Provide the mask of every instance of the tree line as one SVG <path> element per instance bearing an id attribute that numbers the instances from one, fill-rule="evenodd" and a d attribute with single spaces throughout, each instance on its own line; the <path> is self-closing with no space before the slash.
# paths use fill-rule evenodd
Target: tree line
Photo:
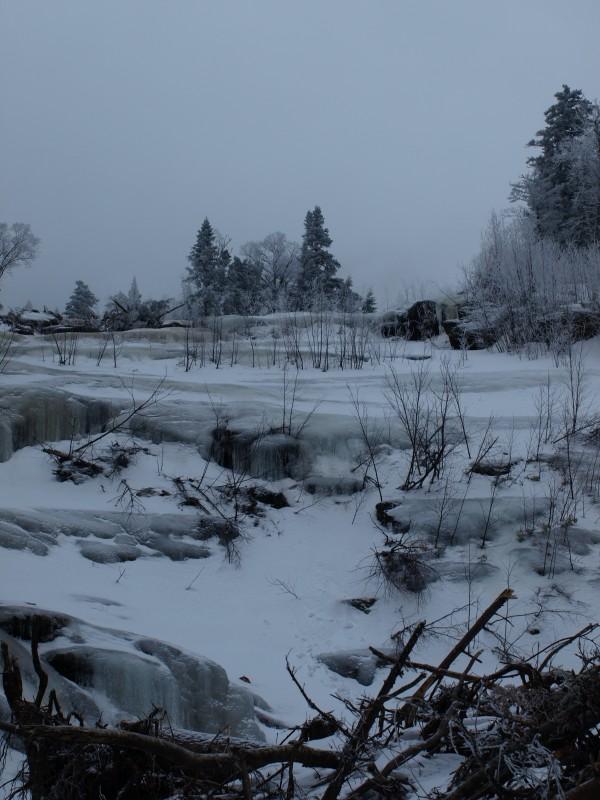
<path id="1" fill-rule="evenodd" d="M 254 315 L 293 311 L 326 310 L 372 313 L 377 309 L 372 289 L 363 297 L 354 290 L 351 277 L 341 278 L 338 274 L 341 265 L 331 252 L 332 239 L 319 206 L 315 206 L 305 216 L 302 244 L 291 241 L 281 232 L 271 233 L 262 240 L 248 242 L 242 246 L 238 255 L 232 255 L 230 239 L 220 234 L 206 217 L 202 223 L 188 256 L 188 266 L 182 282 L 182 300 L 143 298 L 134 277 L 128 292 L 120 291 L 111 296 L 103 315 L 98 314 L 98 299 L 87 283 L 78 279 L 64 309 L 64 316 L 69 320 L 116 329 L 124 329 L 137 326 L 158 327 L 175 308 L 188 320 L 225 315 Z M 26 225 L 10 226 L 4 225 L 0 230 L 0 277 L 14 267 L 32 262 L 39 243 Z"/>
<path id="2" fill-rule="evenodd" d="M 343 279 L 338 276 L 340 264 L 330 251 L 332 241 L 320 206 L 316 206 L 305 215 L 302 245 L 289 241 L 284 233 L 273 233 L 261 241 L 247 243 L 241 249 L 240 255 L 232 256 L 229 249 L 229 240 L 218 234 L 208 219 L 204 219 L 188 258 L 189 264 L 184 282 L 184 298 L 194 317 L 211 316 L 222 314 L 254 314 L 312 310 L 316 305 L 334 310 L 354 312 L 362 310 L 368 313 L 375 310 L 375 299 L 370 290 L 364 299 L 354 290 L 351 277 Z"/>

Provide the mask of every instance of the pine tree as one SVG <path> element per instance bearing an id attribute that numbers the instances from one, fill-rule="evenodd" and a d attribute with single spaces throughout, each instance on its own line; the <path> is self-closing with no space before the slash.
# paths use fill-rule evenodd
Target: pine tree
<path id="1" fill-rule="evenodd" d="M 137 281 L 134 276 L 127 297 L 127 305 L 128 311 L 132 314 L 138 311 L 142 302 L 142 297 L 138 287 Z"/>
<path id="2" fill-rule="evenodd" d="M 372 313 L 376 312 L 376 302 L 375 297 L 373 291 L 369 289 L 363 301 L 362 306 L 362 313 Z"/>
<path id="3" fill-rule="evenodd" d="M 303 238 L 300 259 L 300 272 L 297 289 L 298 299 L 298 307 L 302 309 L 310 308 L 312 302 L 317 294 L 323 294 L 330 297 L 336 289 L 339 289 L 339 283 L 335 277 L 340 265 L 329 250 L 332 240 L 328 230 L 325 226 L 323 213 L 318 205 L 312 211 L 308 211 L 305 218 Z"/>
<path id="4" fill-rule="evenodd" d="M 190 264 L 188 268 L 188 281 L 192 289 L 192 300 L 197 304 L 199 312 L 204 315 L 214 314 L 217 303 L 215 288 L 219 265 L 219 253 L 215 241 L 215 232 L 209 220 L 205 218 L 200 229 L 197 234 L 196 241 L 192 248 L 188 257 Z"/>
<path id="5" fill-rule="evenodd" d="M 242 260 L 237 255 L 231 263 L 227 275 L 227 283 L 223 311 L 226 314 L 250 315 L 260 313 L 263 305 L 261 274 L 261 268 L 247 259 Z"/>
<path id="6" fill-rule="evenodd" d="M 545 111 L 545 125 L 527 145 L 541 150 L 539 154 L 528 159 L 531 172 L 520 180 L 513 188 L 511 199 L 525 201 L 535 219 L 538 232 L 541 236 L 550 238 L 563 245 L 573 242 L 577 244 L 587 244 L 586 235 L 574 234 L 581 211 L 577 204 L 580 196 L 579 181 L 573 170 L 574 165 L 573 150 L 574 144 L 589 130 L 596 109 L 592 103 L 585 98 L 581 90 L 573 90 L 565 84 L 555 95 L 555 103 Z"/>
<path id="7" fill-rule="evenodd" d="M 563 84 L 562 90 L 553 95 L 557 101 L 544 112 L 546 127 L 536 133 L 536 138 L 529 141 L 528 146 L 542 149 L 541 155 L 528 158 L 529 164 L 543 171 L 548 167 L 552 170 L 554 166 L 552 160 L 565 142 L 581 134 L 592 115 L 593 105 L 590 101 L 586 99 L 581 90 L 571 90 L 568 85 Z"/>
<path id="8" fill-rule="evenodd" d="M 65 312 L 67 317 L 88 322 L 96 317 L 94 309 L 98 302 L 96 297 L 85 282 L 77 279 L 74 290 L 66 305 Z"/>
<path id="9" fill-rule="evenodd" d="M 190 309 L 201 315 L 208 316 L 222 313 L 223 303 L 227 280 L 227 272 L 231 261 L 231 257 L 226 239 L 218 234 L 206 217 L 197 235 L 196 241 L 188 257 L 190 264 L 186 281 L 191 290 L 188 294 Z"/>

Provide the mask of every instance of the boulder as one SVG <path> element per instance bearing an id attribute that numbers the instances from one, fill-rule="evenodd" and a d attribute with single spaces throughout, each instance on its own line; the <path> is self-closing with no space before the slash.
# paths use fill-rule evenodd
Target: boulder
<path id="1" fill-rule="evenodd" d="M 443 323 L 443 328 L 448 337 L 451 347 L 456 350 L 477 350 L 486 349 L 494 345 L 498 339 L 496 331 L 490 327 L 486 327 L 482 325 L 478 325 L 471 321 L 458 319 L 446 320 Z"/>
<path id="2" fill-rule="evenodd" d="M 91 625 L 68 615 L 26 606 L 0 606 L 0 640 L 6 640 L 10 650 L 18 659 L 24 678 L 26 695 L 30 696 L 38 688 L 29 647 L 35 617 L 40 633 L 40 660 L 49 677 L 49 689 L 54 689 L 63 709 L 78 711 L 91 725 L 102 715 L 106 721 L 117 723 L 124 718 L 143 718 L 157 706 L 164 708 L 173 727 L 215 735 L 225 731 L 231 735 L 261 741 L 264 737 L 257 723 L 255 707 L 270 710 L 266 702 L 243 686 L 231 683 L 225 670 L 215 662 L 156 639 L 139 637 L 132 633 Z"/>
<path id="3" fill-rule="evenodd" d="M 439 335 L 440 330 L 437 305 L 434 301 L 422 300 L 415 303 L 404 312 L 392 312 L 383 318 L 380 331 L 383 337 L 401 337 L 411 341 L 422 341 Z"/>

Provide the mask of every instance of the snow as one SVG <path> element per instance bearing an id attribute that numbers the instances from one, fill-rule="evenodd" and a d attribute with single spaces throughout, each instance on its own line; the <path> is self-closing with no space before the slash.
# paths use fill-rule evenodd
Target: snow
<path id="1" fill-rule="evenodd" d="M 71 615 L 87 623 L 161 640 L 223 666 L 232 681 L 248 676 L 251 689 L 267 701 L 275 717 L 292 726 L 303 722 L 309 711 L 286 673 L 286 656 L 298 670 L 298 677 L 318 704 L 341 715 L 349 713 L 337 696 L 354 699 L 375 690 L 385 671 L 378 670 L 369 688 L 329 670 L 319 655 L 391 647 L 390 635 L 419 618 L 438 623 L 420 645 L 419 659 L 436 663 L 450 649 L 459 630 L 509 584 L 518 596 L 507 608 L 516 621 L 495 627 L 526 654 L 596 618 L 600 565 L 600 529 L 597 506 L 590 500 L 579 506 L 570 560 L 562 551 L 553 576 L 539 574 L 546 542 L 540 529 L 532 534 L 526 526 L 547 513 L 549 487 L 556 476 L 548 464 L 527 464 L 525 457 L 536 416 L 534 398 L 550 377 L 557 392 L 563 391 L 566 372 L 548 356 L 534 360 L 488 351 L 463 353 L 447 350 L 442 343 L 401 343 L 392 360 L 365 364 L 362 370 L 299 371 L 293 421 L 310 418 L 302 437 L 311 459 L 307 473 L 259 483 L 284 492 L 291 506 L 243 520 L 238 564 L 215 539 L 204 543 L 209 557 L 175 560 L 136 541 L 137 532 L 176 518 L 192 528 L 198 511 L 180 507 L 173 488 L 173 477 L 198 477 L 207 469 L 206 484 L 226 485 L 229 472 L 213 462 L 206 466 L 217 415 L 238 431 L 256 430 L 257 423 L 273 425 L 282 417 L 283 369 L 267 362 L 272 342 L 267 331 L 256 347 L 263 356 L 260 368 L 252 369 L 248 342 L 241 342 L 239 364 L 182 369 L 183 330 L 125 333 L 116 370 L 108 358 L 96 366 L 97 336 L 81 336 L 75 365 L 59 367 L 45 338 L 20 339 L 8 372 L 0 377 L 0 412 L 11 398 L 41 414 L 66 414 L 64 402 L 39 406 L 39 396 L 68 396 L 81 407 L 97 401 L 126 409 L 133 393 L 138 400 L 148 396 L 162 380 L 159 405 L 148 409 L 132 426 L 146 448 L 118 476 L 92 478 L 78 485 L 56 482 L 50 461 L 32 437 L 0 464 L 0 544 L 3 523 L 27 513 L 30 527 L 50 529 L 52 542 L 44 554 L 0 546 L 0 603 L 36 606 Z M 360 438 L 349 390 L 357 393 L 388 447 L 381 447 L 378 463 L 384 499 L 403 501 L 397 513 L 411 521 L 411 529 L 431 537 L 439 518 L 443 484 L 411 494 L 399 491 L 407 461 L 406 444 L 385 398 L 390 364 L 406 381 L 416 365 L 402 356 L 428 354 L 434 388 L 439 388 L 442 358 L 457 366 L 468 427 L 476 449 L 490 417 L 497 451 L 519 461 L 510 478 L 493 493 L 491 477 L 465 476 L 466 458 L 463 452 L 452 460 L 451 485 L 457 491 L 443 525 L 453 528 L 458 504 L 466 496 L 456 539 L 432 565 L 436 578 L 421 595 L 387 590 L 372 576 L 373 550 L 384 543 L 373 514 L 379 495 L 374 485 L 352 495 L 339 490 L 343 478 L 356 477 Z M 114 546 L 97 526 L 118 518 L 138 549 L 134 561 L 102 563 L 85 557 L 85 549 Z M 422 758 L 413 777 L 425 790 L 444 785 L 458 760 L 446 754 L 434 763 Z M 590 403 L 600 390 L 600 341 L 585 342 L 587 396 Z M 149 486 L 171 494 L 141 498 L 133 513 L 117 501 L 123 479 L 136 491 Z M 483 649 L 481 672 L 497 664 L 496 638 L 484 632 L 477 645 Z M 63 438 L 52 446 L 69 449 L 64 425 L 45 419 L 38 429 Z M 376 595 L 378 599 L 367 615 L 342 601 Z M 166 532 L 172 542 L 193 544 L 193 537 Z M 129 443 L 131 434 L 122 431 L 109 439 Z M 481 548 L 482 528 L 490 517 L 486 546 Z M 264 728 L 264 735 L 272 740 L 283 734 Z M 573 663 L 574 653 L 563 652 L 564 664 Z M 287 380 L 296 373 L 288 366 Z"/>

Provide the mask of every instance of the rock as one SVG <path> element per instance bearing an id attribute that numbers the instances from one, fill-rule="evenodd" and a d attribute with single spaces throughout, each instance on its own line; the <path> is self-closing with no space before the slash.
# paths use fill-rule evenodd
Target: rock
<path id="1" fill-rule="evenodd" d="M 317 659 L 332 671 L 341 676 L 353 679 L 365 687 L 373 683 L 377 669 L 388 665 L 387 658 L 393 658 L 398 654 L 394 648 L 383 648 L 379 651 L 386 659 L 379 658 L 369 649 L 346 650 L 327 652 L 317 655 Z"/>
<path id="2" fill-rule="evenodd" d="M 411 341 L 422 341 L 439 335 L 440 331 L 437 305 L 434 301 L 422 300 L 415 303 L 404 312 L 391 312 L 383 317 L 380 330 L 382 337 L 401 337 Z"/>
<path id="3" fill-rule="evenodd" d="M 110 403 L 86 397 L 76 397 L 61 390 L 37 387 L 32 389 L 5 391 L 0 399 L 0 462 L 8 460 L 14 452 L 26 446 L 37 445 L 41 442 L 61 441 L 79 435 L 84 435 L 100 431 L 114 415 L 116 411 Z"/>
<path id="4" fill-rule="evenodd" d="M 363 686 L 368 686 L 373 683 L 378 665 L 378 659 L 368 650 L 359 650 L 355 651 L 349 651 L 327 652 L 319 654 L 316 658 L 331 670 L 342 677 L 354 679 Z"/>
<path id="5" fill-rule="evenodd" d="M 73 510 L 66 511 L 50 510 L 15 511 L 8 509 L 0 509 L 0 548 L 28 550 L 39 556 L 47 555 L 50 549 L 58 544 L 60 535 L 72 537 L 77 541 L 83 556 L 97 563 L 115 563 L 132 560 L 146 556 L 163 555 L 177 561 L 189 558 L 206 558 L 212 553 L 207 546 L 189 540 L 201 538 L 196 528 L 197 517 L 186 514 L 145 514 L 131 515 L 125 512 L 109 512 L 99 515 Z M 221 518 L 215 518 L 221 523 Z"/>
<path id="6" fill-rule="evenodd" d="M 456 350 L 477 350 L 486 349 L 494 345 L 497 341 L 498 337 L 496 331 L 490 327 L 479 326 L 471 321 L 456 319 L 454 320 L 446 320 L 442 323 L 444 330 L 448 337 L 451 347 Z"/>
<path id="7" fill-rule="evenodd" d="M 366 597 L 364 598 L 354 598 L 343 600 L 342 602 L 362 612 L 362 613 L 369 614 L 372 608 L 377 601 L 377 598 L 373 597 Z"/>
<path id="8" fill-rule="evenodd" d="M 475 463 L 471 466 L 469 471 L 474 474 L 492 477 L 498 477 L 510 474 L 512 467 L 518 463 L 518 461 L 480 461 Z"/>
<path id="9" fill-rule="evenodd" d="M 0 606 L 0 638 L 7 640 L 12 653 L 18 658 L 23 674 L 27 695 L 38 685 L 27 643 L 31 640 L 33 618 L 37 619 L 41 635 L 40 658 L 49 678 L 49 688 L 55 689 L 63 709 L 79 711 L 90 725 L 102 714 L 104 720 L 115 723 L 125 717 L 144 718 L 156 705 L 165 708 L 172 727 L 213 734 L 224 732 L 240 737 L 263 741 L 264 737 L 258 725 L 255 708 L 270 710 L 266 702 L 244 687 L 231 683 L 224 669 L 215 662 L 161 641 L 127 632 L 90 625 L 69 615 L 23 606 Z"/>
<path id="10" fill-rule="evenodd" d="M 101 542 L 85 541 L 80 543 L 80 550 L 83 557 L 96 563 L 102 564 L 121 563 L 121 562 L 134 561 L 141 555 L 141 551 L 136 547 L 129 544 L 108 544 Z"/>
<path id="11" fill-rule="evenodd" d="M 285 495 L 283 492 L 276 492 L 260 486 L 252 486 L 247 491 L 248 497 L 252 500 L 261 503 L 277 510 L 289 507 L 289 504 Z"/>
<path id="12" fill-rule="evenodd" d="M 550 344 L 557 335 L 563 336 L 565 340 L 580 341 L 592 338 L 600 334 L 600 313 L 592 309 L 580 308 L 566 308 L 547 315 L 539 321 L 540 338 Z"/>
<path id="13" fill-rule="evenodd" d="M 380 328 L 380 332 L 383 338 L 401 337 L 405 337 L 407 326 L 407 321 L 405 313 L 401 312 L 389 312 L 383 316 Z"/>
<path id="14" fill-rule="evenodd" d="M 440 576 L 437 568 L 432 567 L 429 562 L 433 554 L 431 550 L 415 547 L 398 547 L 393 545 L 377 551 L 376 555 L 379 568 L 383 576 L 390 585 L 400 591 L 405 590 L 412 593 L 418 594 L 424 591 L 428 585 L 438 580 Z"/>
<path id="15" fill-rule="evenodd" d="M 410 307 L 406 313 L 407 317 L 407 326 L 406 339 L 413 341 L 421 341 L 429 339 L 439 335 L 440 331 L 436 302 L 427 300 L 423 300 L 415 303 Z"/>
<path id="16" fill-rule="evenodd" d="M 350 495 L 362 491 L 364 487 L 362 481 L 350 476 L 337 476 L 315 475 L 308 478 L 304 481 L 304 488 L 309 494 L 313 495 L 317 494 L 329 496 L 336 495 Z"/>
<path id="17" fill-rule="evenodd" d="M 227 427 L 217 427 L 212 434 L 211 456 L 220 465 L 241 474 L 246 474 L 266 480 L 279 480 L 286 477 L 301 477 L 303 471 L 304 448 L 299 440 L 287 434 L 279 433 L 260 434 L 254 431 L 234 430 Z"/>
<path id="18" fill-rule="evenodd" d="M 401 504 L 400 501 L 384 501 L 376 504 L 375 508 L 376 518 L 380 524 L 387 528 L 391 528 L 394 533 L 399 534 L 407 533 L 410 529 L 412 521 L 400 518 L 391 512 L 398 508 Z"/>

